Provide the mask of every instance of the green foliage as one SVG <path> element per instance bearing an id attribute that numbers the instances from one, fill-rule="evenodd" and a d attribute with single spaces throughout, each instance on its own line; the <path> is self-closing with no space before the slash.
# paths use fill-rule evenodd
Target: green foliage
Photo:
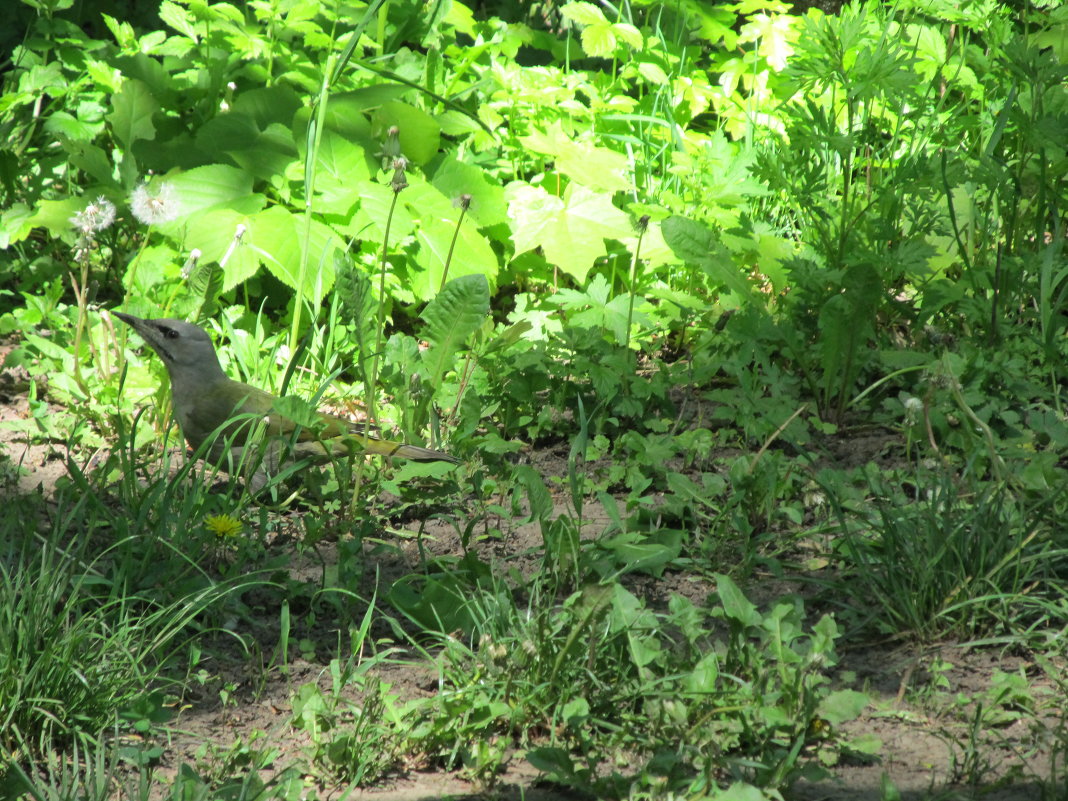
<path id="1" fill-rule="evenodd" d="M 258 600 L 281 618 L 277 669 L 290 674 L 292 642 L 310 659 L 323 645 L 294 631 L 321 616 L 355 625 L 352 645 L 325 663 L 329 681 L 296 688 L 292 722 L 309 744 L 298 771 L 257 735 L 208 749 L 173 780 L 171 797 L 311 797 L 303 777 L 365 784 L 410 761 L 461 767 L 489 788 L 517 744 L 553 780 L 599 797 L 778 797 L 796 779 L 871 748 L 840 733 L 866 699 L 831 680 L 837 624 L 828 616 L 811 625 L 792 596 L 757 609 L 732 580 L 811 567 L 875 633 L 992 638 L 1035 645 L 1055 636 L 1065 599 L 1061 538 L 1068 267 L 1064 251 L 1066 116 L 1064 17 L 1048 4 L 847 3 L 838 13 L 792 13 L 778 0 L 739 4 L 440 2 L 165 2 L 119 14 L 113 3 L 23 0 L 0 39 L 9 57 L 0 96 L 0 334 L 18 336 L 4 363 L 28 399 L 28 416 L 3 423 L 30 441 L 72 447 L 93 470 L 74 467 L 38 553 L 17 537 L 1 562 L 13 588 L 7 625 L 34 648 L 12 652 L 6 685 L 22 670 L 47 704 L 16 703 L 0 717 L 8 751 L 58 754 L 73 742 L 74 764 L 16 777 L 38 797 L 102 796 L 116 765 L 94 739 L 111 724 L 151 737 L 163 726 L 176 637 L 248 617 L 242 594 L 213 591 L 250 570 L 273 569 L 280 584 Z M 278 521 L 212 470 L 157 457 L 172 427 L 158 362 L 145 360 L 99 308 L 198 320 L 212 331 L 228 373 L 281 394 L 301 414 L 326 401 L 416 442 L 445 443 L 469 462 L 462 487 L 421 466 L 382 469 L 354 458 L 325 475 L 293 467 L 297 497 L 279 481 L 260 500 L 304 513 L 297 548 L 337 547 L 320 586 L 288 573 Z M 439 693 L 408 704 L 373 674 L 372 611 L 357 623 L 351 608 L 371 547 L 390 547 L 382 528 L 417 516 L 420 569 L 392 582 L 385 599 L 405 622 L 387 621 L 417 659 L 439 666 Z M 983 779 L 982 732 L 1028 700 L 1002 677 L 955 741 L 955 779 Z M 640 593 L 680 572 L 715 580 L 719 595 L 708 606 Z M 485 547 L 509 528 L 502 520 L 528 522 L 541 541 L 503 568 Z M 433 557 L 424 531 L 429 516 L 447 516 L 462 552 Z M 100 642 L 131 658 L 109 673 L 77 653 Z M 124 756 L 149 782 L 154 744 Z M 67 552 L 54 539 L 64 527 L 77 534 Z M 85 680 L 63 684 L 60 666 Z"/>
<path id="2" fill-rule="evenodd" d="M 959 479 L 948 474 L 918 475 L 906 485 L 904 494 L 893 491 L 882 481 L 872 477 L 877 515 L 847 513 L 840 503 L 837 508 L 841 530 L 840 555 L 847 577 L 837 586 L 850 600 L 849 605 L 861 615 L 861 622 L 881 632 L 908 635 L 925 641 L 949 636 L 977 638 L 1023 631 L 1046 618 L 1062 596 L 1061 588 L 1068 563 L 1068 546 L 1059 527 L 1062 499 L 1057 491 L 1034 499 L 998 484 L 961 488 Z"/>
<path id="3" fill-rule="evenodd" d="M 0 720 L 4 721 L 2 746 L 16 764 L 32 765 L 57 746 L 75 744 L 79 747 L 94 746 L 103 733 L 122 722 L 141 733 L 167 720 L 171 713 L 159 707 L 160 694 L 146 695 L 146 689 L 160 680 L 174 655 L 181 650 L 184 632 L 206 609 L 220 603 L 235 588 L 207 583 L 198 590 L 180 592 L 172 601 L 165 594 L 147 590 L 159 574 L 147 563 L 136 560 L 132 552 L 146 547 L 144 538 L 119 534 L 108 548 L 92 542 L 87 532 L 106 524 L 97 501 L 72 487 L 60 494 L 64 512 L 52 516 L 40 536 L 24 524 L 42 511 L 26 500 L 19 501 L 18 513 L 4 516 L 0 571 L 3 575 L 0 632 L 9 645 L 0 656 Z M 66 541 L 71 529 L 86 534 L 80 541 Z"/>

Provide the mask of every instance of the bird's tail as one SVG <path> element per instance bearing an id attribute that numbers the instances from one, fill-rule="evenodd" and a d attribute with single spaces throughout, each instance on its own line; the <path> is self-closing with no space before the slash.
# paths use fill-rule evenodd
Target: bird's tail
<path id="1" fill-rule="evenodd" d="M 418 461 L 441 461 L 459 464 L 460 460 L 446 453 L 428 448 L 366 437 L 360 437 L 359 445 L 366 451 L 389 457 L 398 456 L 407 459 Z"/>
<path id="2" fill-rule="evenodd" d="M 447 453 L 419 446 L 379 439 L 365 435 L 351 434 L 343 437 L 317 441 L 313 443 L 301 443 L 297 450 L 300 455 L 312 455 L 300 452 L 311 450 L 323 452 L 327 455 L 337 457 L 364 452 L 390 457 L 398 457 L 419 461 L 439 461 L 451 463 L 460 463 L 460 460 Z"/>

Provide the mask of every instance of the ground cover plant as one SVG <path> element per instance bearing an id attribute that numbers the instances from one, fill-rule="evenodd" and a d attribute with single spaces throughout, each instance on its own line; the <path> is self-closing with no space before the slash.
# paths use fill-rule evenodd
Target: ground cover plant
<path id="1" fill-rule="evenodd" d="M 1068 168 L 1067 15 L 1057 2 L 859 2 L 810 8 L 778 2 L 494 3 L 300 0 L 116 2 L 21 0 L 0 37 L 0 310 L 4 509 L 0 524 L 0 790 L 8 798 L 318 798 L 361 793 L 563 798 L 1063 798 L 1068 791 L 1066 470 L 1064 397 L 1068 276 L 1063 219 Z M 445 450 L 461 463 L 402 463 L 354 452 L 325 465 L 291 464 L 255 488 L 185 448 L 173 421 L 165 368 L 112 311 L 195 322 L 210 332 L 227 375 L 284 397 L 285 415 L 309 428 L 319 407 L 378 428 L 386 438 Z"/>

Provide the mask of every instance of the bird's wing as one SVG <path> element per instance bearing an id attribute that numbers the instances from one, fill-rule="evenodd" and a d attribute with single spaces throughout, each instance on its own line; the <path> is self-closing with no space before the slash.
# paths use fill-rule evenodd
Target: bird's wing
<path id="1" fill-rule="evenodd" d="M 334 458 L 364 452 L 423 461 L 443 461 L 457 463 L 457 459 L 448 454 L 431 449 L 382 439 L 369 434 L 366 426 L 334 415 L 315 411 L 314 417 L 308 420 L 309 425 L 302 425 L 296 439 L 295 454 L 301 457 L 318 458 Z M 262 407 L 271 401 L 267 415 L 269 436 L 291 437 L 298 423 L 280 411 L 278 399 L 268 393 L 249 387 L 255 393 L 250 395 L 246 407 L 260 415 Z"/>

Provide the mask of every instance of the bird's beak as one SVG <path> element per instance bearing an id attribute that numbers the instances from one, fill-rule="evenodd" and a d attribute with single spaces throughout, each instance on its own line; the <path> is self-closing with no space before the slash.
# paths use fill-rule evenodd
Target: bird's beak
<path id="1" fill-rule="evenodd" d="M 142 319 L 118 311 L 111 311 L 110 313 L 122 321 L 136 330 L 140 329 L 138 325 L 144 322 Z"/>
<path id="2" fill-rule="evenodd" d="M 147 320 L 118 311 L 111 311 L 110 313 L 131 327 L 135 332 L 141 336 L 145 343 L 158 353 L 160 350 L 160 345 L 157 333 L 149 325 Z"/>

